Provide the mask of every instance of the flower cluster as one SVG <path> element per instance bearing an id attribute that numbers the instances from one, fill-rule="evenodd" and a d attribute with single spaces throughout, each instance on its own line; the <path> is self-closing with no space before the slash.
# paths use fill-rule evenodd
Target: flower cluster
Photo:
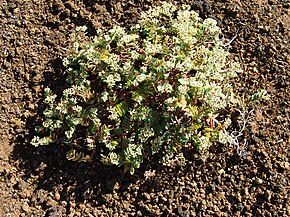
<path id="1" fill-rule="evenodd" d="M 45 89 L 47 108 L 44 112 L 45 118 L 40 132 L 46 132 L 47 136 L 41 138 L 37 136 L 33 139 L 32 144 L 36 145 L 45 145 L 52 142 L 65 143 L 73 149 L 68 152 L 68 159 L 82 161 L 98 157 L 103 163 L 123 166 L 132 173 L 140 166 L 145 156 L 158 153 L 162 155 L 161 159 L 164 164 L 184 164 L 185 160 L 182 154 L 183 147 L 196 147 L 200 149 L 206 149 L 215 141 L 224 142 L 228 141 L 223 130 L 228 126 L 228 121 L 220 115 L 222 110 L 236 104 L 237 100 L 233 92 L 229 79 L 235 76 L 240 70 L 238 64 L 230 62 L 227 57 L 228 53 L 223 47 L 223 41 L 219 38 L 220 30 L 216 21 L 210 18 L 203 20 L 188 6 L 184 6 L 180 9 L 170 3 L 163 2 L 160 6 L 152 8 L 148 11 L 142 13 L 140 22 L 128 30 L 119 26 L 114 27 L 106 33 L 101 32 L 92 40 L 82 40 L 80 36 L 74 44 L 75 50 L 64 62 L 67 67 L 67 81 L 70 87 L 64 90 L 62 97 L 58 100 L 49 88 Z"/>

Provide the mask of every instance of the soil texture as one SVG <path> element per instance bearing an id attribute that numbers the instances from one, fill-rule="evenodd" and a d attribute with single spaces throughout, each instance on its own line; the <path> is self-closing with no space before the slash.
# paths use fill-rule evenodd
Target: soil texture
<path id="1" fill-rule="evenodd" d="M 187 167 L 171 169 L 149 163 L 144 165 L 132 176 L 122 173 L 121 169 L 99 165 L 73 163 L 65 159 L 65 154 L 61 148 L 53 146 L 35 148 L 28 144 L 34 133 L 34 127 L 38 120 L 43 108 L 43 90 L 47 85 L 62 89 L 64 78 L 62 60 L 69 52 L 71 34 L 75 32 L 77 26 L 87 25 L 90 36 L 95 34 L 97 28 L 108 29 L 116 24 L 128 27 L 139 19 L 140 12 L 148 10 L 150 6 L 159 4 L 159 1 L 149 0 L 1 0 L 0 5 L 0 128 L 0 216 L 121 216 L 286 216 L 290 216 L 290 154 L 289 150 L 290 138 L 290 0 L 185 0 L 175 1 L 176 4 L 187 3 L 204 18 L 210 17 L 217 20 L 232 56 L 242 64 L 244 70 L 235 82 L 235 90 L 248 96 L 261 89 L 266 89 L 272 99 L 255 109 L 245 135 L 246 145 L 240 145 L 239 155 L 236 147 L 218 147 L 210 149 L 205 156 L 193 153 L 189 153 Z"/>

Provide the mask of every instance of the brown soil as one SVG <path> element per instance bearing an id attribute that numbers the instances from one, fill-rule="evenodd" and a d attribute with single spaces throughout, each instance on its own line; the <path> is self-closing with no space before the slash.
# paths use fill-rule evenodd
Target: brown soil
<path id="1" fill-rule="evenodd" d="M 255 116 L 249 125 L 246 137 L 248 143 L 243 156 L 237 155 L 236 148 L 223 147 L 210 150 L 206 159 L 202 160 L 201 155 L 191 154 L 188 164 L 185 168 L 170 169 L 147 163 L 133 176 L 123 175 L 120 169 L 98 165 L 76 164 L 65 160 L 63 150 L 55 146 L 35 148 L 27 143 L 33 135 L 33 128 L 42 110 L 42 91 L 47 84 L 61 89 L 63 81 L 63 69 L 61 60 L 67 53 L 71 33 L 75 32 L 75 26 L 85 25 L 89 26 L 89 33 L 93 35 L 97 28 L 107 29 L 116 23 L 126 26 L 137 21 L 141 11 L 147 10 L 150 5 L 157 5 L 159 1 L 147 0 L 15 0 L 1 0 L 0 5 L 0 36 L 1 69 L 0 96 L 0 186 L 0 216 L 290 216 L 290 181 L 289 177 L 290 111 L 290 78 L 290 54 L 289 50 L 290 36 L 290 0 L 201 0 L 182 0 L 178 3 L 188 3 L 203 17 L 211 17 L 218 20 L 227 41 L 234 39 L 229 47 L 234 57 L 242 63 L 245 70 L 236 82 L 236 90 L 248 95 L 264 87 L 271 95 L 271 100 L 255 110 Z"/>

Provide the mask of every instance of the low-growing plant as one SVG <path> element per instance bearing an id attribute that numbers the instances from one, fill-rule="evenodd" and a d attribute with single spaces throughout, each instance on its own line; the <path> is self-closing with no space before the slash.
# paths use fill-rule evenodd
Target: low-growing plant
<path id="1" fill-rule="evenodd" d="M 74 44 L 74 50 L 64 61 L 66 68 L 68 88 L 64 90 L 62 96 L 56 96 L 49 87 L 45 89 L 45 102 L 47 106 L 44 112 L 45 119 L 42 124 L 37 130 L 43 137 L 35 136 L 31 143 L 36 146 L 54 143 L 64 144 L 70 147 L 66 158 L 76 161 L 88 161 L 98 157 L 103 163 L 124 166 L 125 170 L 133 173 L 135 168 L 138 168 L 146 156 L 160 154 L 162 163 L 168 165 L 182 165 L 185 161 L 182 151 L 196 146 L 200 150 L 206 149 L 214 142 L 231 142 L 230 134 L 225 132 L 231 122 L 224 114 L 225 109 L 234 108 L 240 100 L 235 95 L 230 81 L 241 70 L 238 64 L 228 59 L 229 53 L 224 49 L 223 42 L 220 38 L 221 31 L 215 20 L 210 18 L 202 20 L 196 12 L 190 10 L 190 6 L 182 6 L 179 10 L 174 4 L 164 2 L 160 5 L 142 13 L 139 23 L 133 26 L 128 30 L 117 25 L 107 32 L 99 31 L 97 36 L 92 39 L 86 36 L 84 27 L 79 28 Z M 259 96 L 265 96 L 265 92 L 261 92 Z"/>

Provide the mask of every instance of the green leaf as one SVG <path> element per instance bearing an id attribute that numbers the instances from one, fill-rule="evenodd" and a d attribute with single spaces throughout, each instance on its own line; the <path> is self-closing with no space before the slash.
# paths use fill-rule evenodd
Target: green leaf
<path id="1" fill-rule="evenodd" d="M 126 113 L 128 109 L 128 104 L 124 101 L 116 105 L 116 111 L 119 117 L 123 117 Z"/>
<path id="2" fill-rule="evenodd" d="M 130 117 L 127 115 L 125 117 L 124 115 L 123 121 L 122 119 L 121 125 L 124 131 L 125 130 L 130 129 L 131 123 Z"/>

